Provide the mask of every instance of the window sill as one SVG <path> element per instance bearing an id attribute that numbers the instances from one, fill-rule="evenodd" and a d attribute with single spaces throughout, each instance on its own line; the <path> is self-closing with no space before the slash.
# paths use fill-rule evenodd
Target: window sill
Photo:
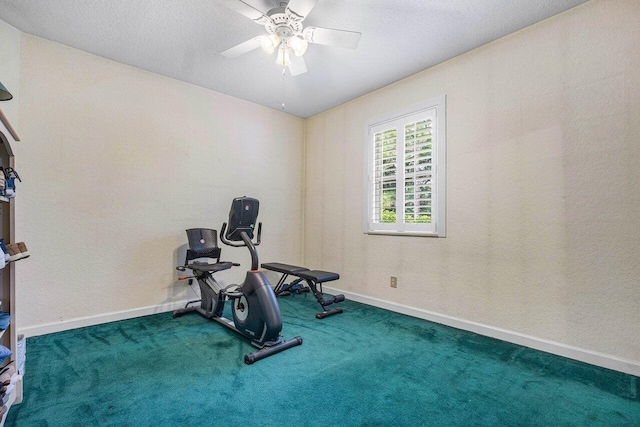
<path id="1" fill-rule="evenodd" d="M 390 231 L 386 231 L 382 230 L 380 231 L 365 231 L 364 234 L 375 235 L 403 236 L 408 237 L 444 237 L 446 236 L 441 236 L 434 232 L 408 232 Z"/>

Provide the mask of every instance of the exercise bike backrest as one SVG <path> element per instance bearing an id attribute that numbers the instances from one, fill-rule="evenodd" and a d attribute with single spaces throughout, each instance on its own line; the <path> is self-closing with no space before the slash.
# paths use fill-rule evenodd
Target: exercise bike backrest
<path id="1" fill-rule="evenodd" d="M 262 223 L 258 223 L 257 237 L 257 241 L 253 244 L 254 231 L 259 209 L 259 200 L 248 197 L 238 197 L 233 200 L 230 211 L 228 229 L 226 221 L 223 225 L 220 234 L 221 241 L 227 245 L 235 247 L 248 247 L 251 253 L 252 261 L 252 270 L 257 270 L 259 264 L 257 251 L 254 247 L 259 245 L 261 240 L 261 235 Z"/>
<path id="2" fill-rule="evenodd" d="M 190 260 L 200 258 L 213 258 L 219 260 L 221 254 L 221 250 L 217 244 L 217 234 L 216 230 L 210 229 L 197 228 L 195 229 L 190 229 L 186 230 L 189 243 L 189 248 L 187 256 L 187 260 Z"/>

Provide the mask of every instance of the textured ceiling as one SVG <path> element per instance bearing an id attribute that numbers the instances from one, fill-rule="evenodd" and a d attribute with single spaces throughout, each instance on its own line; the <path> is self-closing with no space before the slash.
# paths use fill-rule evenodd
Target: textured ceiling
<path id="1" fill-rule="evenodd" d="M 269 56 L 258 49 L 234 59 L 225 58 L 218 53 L 263 33 L 264 28 L 214 0 L 0 0 L 0 18 L 22 31 L 123 63 L 280 110 L 283 99 L 282 69 L 274 63 L 276 54 Z M 303 24 L 362 32 L 359 48 L 355 51 L 312 44 L 304 56 L 309 72 L 295 77 L 284 76 L 284 99 L 287 113 L 306 118 L 389 84 L 580 4 L 586 0 L 319 0 Z M 243 0 L 264 12 L 275 6 L 275 0 Z"/>

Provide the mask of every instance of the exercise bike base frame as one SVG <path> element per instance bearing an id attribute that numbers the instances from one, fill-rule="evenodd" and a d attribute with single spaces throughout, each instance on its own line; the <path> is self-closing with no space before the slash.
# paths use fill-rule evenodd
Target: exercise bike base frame
<path id="1" fill-rule="evenodd" d="M 269 346 L 265 346 L 261 349 L 255 352 L 246 354 L 244 357 L 244 362 L 249 365 L 254 363 L 265 358 L 281 352 L 291 348 L 302 344 L 303 340 L 301 336 L 296 336 L 289 340 L 284 341 L 282 340 L 278 343 L 274 345 Z"/>
<path id="2" fill-rule="evenodd" d="M 261 345 L 255 341 L 251 340 L 251 345 L 259 349 L 258 351 L 244 355 L 244 363 L 249 365 L 268 357 L 302 344 L 303 340 L 301 336 L 295 336 L 294 338 L 285 341 L 280 339 L 276 342 L 271 341 Z M 194 306 L 178 309 L 173 312 L 173 317 L 177 318 L 190 313 L 197 313 L 209 320 L 213 320 L 234 331 L 242 334 L 235 326 L 232 321 L 224 317 L 216 317 L 208 313 L 200 307 Z"/>

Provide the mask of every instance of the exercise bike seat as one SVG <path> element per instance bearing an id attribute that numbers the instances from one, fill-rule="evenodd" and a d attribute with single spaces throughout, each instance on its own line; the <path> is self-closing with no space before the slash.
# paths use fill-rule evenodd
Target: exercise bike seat
<path id="1" fill-rule="evenodd" d="M 233 266 L 233 262 L 219 262 L 212 264 L 197 262 L 193 262 L 186 265 L 185 267 L 190 269 L 199 271 L 204 272 L 216 272 L 225 270 L 229 269 Z"/>

